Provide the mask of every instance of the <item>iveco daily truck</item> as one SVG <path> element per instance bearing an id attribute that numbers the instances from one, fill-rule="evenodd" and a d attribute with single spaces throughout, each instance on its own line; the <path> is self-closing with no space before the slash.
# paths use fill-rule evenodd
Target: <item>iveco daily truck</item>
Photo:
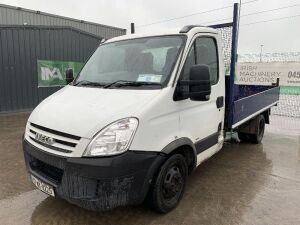
<path id="1" fill-rule="evenodd" d="M 263 137 L 265 124 L 269 122 L 270 108 L 278 102 L 278 86 L 241 86 L 233 88 L 227 83 L 231 76 L 225 76 L 221 39 L 217 30 L 209 27 L 188 26 L 171 32 L 127 35 L 111 39 L 101 44 L 87 62 L 78 76 L 74 80 L 72 70 L 68 70 L 66 76 L 68 85 L 44 100 L 32 112 L 27 123 L 23 143 L 26 165 L 30 178 L 37 188 L 52 196 L 62 198 L 72 203 L 88 209 L 97 210 L 111 209 L 120 206 L 139 204 L 146 200 L 155 210 L 165 213 L 175 208 L 183 195 L 188 175 L 202 162 L 218 152 L 222 148 L 225 130 L 237 130 L 240 140 L 260 143 Z"/>

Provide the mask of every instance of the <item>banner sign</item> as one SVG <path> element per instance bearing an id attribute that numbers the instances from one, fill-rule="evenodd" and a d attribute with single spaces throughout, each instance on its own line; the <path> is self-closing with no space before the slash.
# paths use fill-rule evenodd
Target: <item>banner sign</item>
<path id="1" fill-rule="evenodd" d="M 62 86 L 66 85 L 65 77 L 65 73 L 67 69 L 72 68 L 74 73 L 74 79 L 80 71 L 84 63 L 78 62 L 57 61 L 41 60 L 37 60 L 38 78 L 38 87 L 47 87 Z"/>
<path id="2" fill-rule="evenodd" d="M 279 78 L 279 82 L 280 86 L 300 86 L 300 62 L 272 62 L 268 63 L 237 63 L 236 67 L 236 71 L 235 84 L 248 85 L 270 85 L 276 83 L 277 78 Z"/>

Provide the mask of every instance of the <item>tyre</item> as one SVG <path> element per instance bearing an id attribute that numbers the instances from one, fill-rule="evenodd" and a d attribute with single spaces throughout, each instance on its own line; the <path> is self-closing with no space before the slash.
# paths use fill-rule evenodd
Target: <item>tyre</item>
<path id="1" fill-rule="evenodd" d="M 250 134 L 249 134 L 238 132 L 238 136 L 241 142 L 249 142 L 251 138 Z"/>
<path id="2" fill-rule="evenodd" d="M 148 202 L 150 204 L 151 208 L 158 212 L 162 213 L 166 213 L 170 211 L 175 208 L 181 199 L 184 192 L 188 171 L 188 167 L 184 157 L 179 154 L 171 155 L 161 167 L 151 189 L 148 196 L 149 197 Z"/>
<path id="3" fill-rule="evenodd" d="M 255 134 L 251 134 L 251 142 L 257 144 L 261 143 L 262 140 L 264 135 L 265 125 L 265 119 L 263 115 L 259 115 L 257 119 L 256 127 L 255 130 Z"/>

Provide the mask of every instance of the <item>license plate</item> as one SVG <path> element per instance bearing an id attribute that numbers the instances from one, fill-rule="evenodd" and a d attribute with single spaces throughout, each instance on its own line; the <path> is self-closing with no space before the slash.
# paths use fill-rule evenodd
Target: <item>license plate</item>
<path id="1" fill-rule="evenodd" d="M 54 189 L 53 187 L 45 183 L 39 179 L 35 177 L 32 175 L 31 174 L 31 179 L 33 183 L 37 188 L 45 193 L 54 197 L 55 196 Z"/>

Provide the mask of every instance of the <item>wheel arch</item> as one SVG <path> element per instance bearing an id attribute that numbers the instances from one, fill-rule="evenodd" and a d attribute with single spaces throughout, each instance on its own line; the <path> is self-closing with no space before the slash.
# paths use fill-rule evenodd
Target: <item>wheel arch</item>
<path id="1" fill-rule="evenodd" d="M 189 175 L 196 167 L 197 163 L 197 153 L 196 148 L 194 144 L 189 138 L 183 137 L 178 139 L 177 139 L 170 143 L 166 146 L 163 148 L 162 153 L 167 154 L 165 155 L 182 154 L 184 157 L 188 165 L 188 171 Z"/>

